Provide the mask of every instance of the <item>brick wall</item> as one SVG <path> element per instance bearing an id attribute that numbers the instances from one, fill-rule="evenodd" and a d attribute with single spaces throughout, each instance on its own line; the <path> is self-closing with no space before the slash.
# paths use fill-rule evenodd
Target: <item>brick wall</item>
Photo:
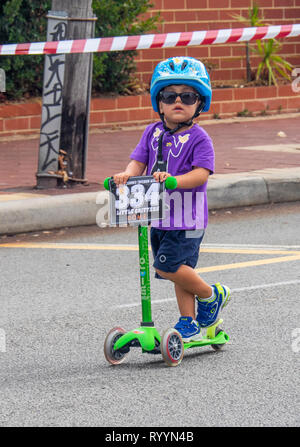
<path id="1" fill-rule="evenodd" d="M 237 88 L 214 89 L 212 103 L 210 111 L 201 115 L 200 121 L 217 117 L 224 118 L 234 117 L 238 114 L 247 115 L 256 115 L 275 114 L 281 112 L 300 112 L 300 94 L 292 91 L 291 85 L 282 85 L 280 86 Z M 90 112 L 90 130 L 95 131 L 102 129 L 116 129 L 121 126 L 126 127 L 140 125 L 145 125 L 159 119 L 157 114 L 153 111 L 149 94 L 133 96 L 123 96 L 108 98 L 92 98 Z M 41 122 L 41 111 L 42 107 L 41 99 L 24 103 L 0 105 L 0 138 L 15 135 L 26 135 L 30 134 L 39 135 Z"/>
<path id="2" fill-rule="evenodd" d="M 244 26 L 232 18 L 232 13 L 247 17 L 248 9 L 253 3 L 249 0 L 152 0 L 154 7 L 149 14 L 152 15 L 160 11 L 164 22 L 155 33 L 181 32 L 216 29 L 239 28 Z M 186 48 L 153 49 L 140 51 L 136 59 L 139 77 L 144 82 L 148 84 L 155 66 L 160 60 L 170 57 L 179 55 L 195 57 L 202 60 L 207 61 L 217 66 L 211 73 L 212 81 L 228 81 L 245 79 L 245 44 L 241 43 L 207 45 Z M 300 23 L 300 0 L 257 0 L 266 23 L 272 25 Z M 300 37 L 295 38 L 281 39 L 283 45 L 280 54 L 296 67 L 300 67 Z M 258 58 L 251 54 L 251 63 L 253 68 L 258 67 Z M 256 46 L 254 42 L 251 46 Z"/>
<path id="3" fill-rule="evenodd" d="M 156 32 L 160 33 L 230 28 L 236 28 L 242 26 L 231 18 L 231 14 L 242 14 L 247 16 L 248 9 L 251 4 L 250 0 L 151 0 L 156 5 L 149 14 L 153 14 L 160 10 L 164 22 Z M 209 113 L 203 114 L 200 120 L 219 116 L 223 118 L 234 116 L 246 110 L 255 114 L 286 112 L 300 112 L 300 93 L 293 93 L 290 85 L 279 86 L 237 89 L 214 89 L 212 105 Z M 213 81 L 226 81 L 243 80 L 245 76 L 245 43 L 236 43 L 184 48 L 154 49 L 139 51 L 137 58 L 138 74 L 143 81 L 148 83 L 156 64 L 161 60 L 168 57 L 178 55 L 186 55 L 198 58 L 215 64 L 219 67 L 214 69 L 211 75 Z M 152 109 L 149 95 L 108 98 L 94 98 L 91 105 L 90 122 L 91 129 L 107 128 L 140 124 L 146 124 L 158 118 Z M 14 134 L 38 134 L 40 130 L 41 100 L 37 100 L 29 103 L 0 105 L 0 136 L 4 137 Z M 274 25 L 283 24 L 300 23 L 300 0 L 257 0 L 267 23 Z M 281 54 L 296 67 L 300 67 L 300 37 L 294 38 L 280 39 L 283 44 Z M 253 68 L 257 65 L 257 59 L 251 55 L 251 60 Z"/>

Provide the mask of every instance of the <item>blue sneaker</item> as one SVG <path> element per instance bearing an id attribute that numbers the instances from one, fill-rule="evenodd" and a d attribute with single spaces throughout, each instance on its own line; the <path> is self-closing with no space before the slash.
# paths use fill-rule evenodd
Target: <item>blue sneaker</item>
<path id="1" fill-rule="evenodd" d="M 195 339 L 199 339 L 201 330 L 198 323 L 191 317 L 180 317 L 178 322 L 174 327 L 180 334 L 182 337 L 183 341 L 187 342 Z"/>
<path id="2" fill-rule="evenodd" d="M 200 327 L 208 327 L 213 325 L 216 321 L 218 317 L 219 313 L 228 303 L 230 299 L 230 290 L 227 286 L 223 286 L 218 283 L 212 286 L 214 291 L 214 297 L 206 300 L 197 298 L 198 304 L 198 308 L 197 315 L 196 319 Z"/>

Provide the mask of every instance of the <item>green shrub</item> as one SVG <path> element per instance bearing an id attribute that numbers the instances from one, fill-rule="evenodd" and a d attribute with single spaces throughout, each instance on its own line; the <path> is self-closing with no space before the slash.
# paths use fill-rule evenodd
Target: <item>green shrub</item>
<path id="1" fill-rule="evenodd" d="M 51 5 L 51 1 L 25 0 L 8 0 L 0 3 L 0 40 L 1 44 L 12 43 L 22 43 L 38 41 L 44 41 L 46 38 L 46 32 L 47 22 L 45 16 Z M 44 56 L 0 56 L 0 67 L 5 70 L 6 76 L 6 97 L 9 99 L 17 99 L 23 96 L 35 96 L 40 95 L 42 90 L 43 68 Z"/>
<path id="2" fill-rule="evenodd" d="M 154 30 L 159 22 L 159 14 L 148 18 L 141 18 L 141 15 L 147 12 L 154 5 L 148 0 L 129 0 L 125 1 L 119 0 L 93 0 L 93 10 L 98 19 L 96 23 L 96 30 L 95 35 L 98 37 L 109 37 L 127 35 L 139 35 Z M 123 93 L 127 90 L 136 67 L 134 62 L 134 58 L 137 53 L 136 51 L 126 51 L 124 52 L 115 52 L 94 54 L 93 89 L 94 92 L 104 92 Z"/>
<path id="3" fill-rule="evenodd" d="M 280 77 L 284 78 L 289 81 L 291 81 L 291 77 L 289 73 L 292 71 L 293 67 L 290 63 L 281 57 L 277 54 L 283 45 L 275 39 L 269 39 L 266 41 L 257 40 L 257 49 L 253 49 L 254 52 L 263 58 L 259 64 L 256 76 L 256 80 L 260 80 L 270 85 L 277 85 L 277 81 Z"/>
<path id="4" fill-rule="evenodd" d="M 247 27 L 258 27 L 266 25 L 263 23 L 264 19 L 263 17 L 260 17 L 259 5 L 252 3 L 252 6 L 248 8 L 248 16 L 244 17 L 243 15 L 239 15 L 233 14 L 232 17 L 238 21 L 242 23 Z M 250 42 L 245 42 L 246 54 L 246 78 L 247 82 L 252 82 L 253 78 L 250 60 Z"/>
<path id="5" fill-rule="evenodd" d="M 45 41 L 47 32 L 47 13 L 51 8 L 51 0 L 4 0 L 0 5 L 0 44 Z M 98 18 L 95 30 L 95 37 L 105 37 L 127 35 L 137 35 L 155 29 L 159 15 L 149 18 L 142 19 L 137 16 L 144 14 L 153 6 L 149 0 L 93 0 L 93 9 Z M 44 60 L 44 56 L 0 56 L 0 68 L 4 69 L 6 74 L 6 94 L 1 97 L 9 99 L 18 99 L 23 96 L 40 96 L 42 92 L 42 87 Z M 94 55 L 93 86 L 93 91 L 103 93 L 107 92 L 122 93 L 130 86 L 132 74 L 136 71 L 134 61 L 135 51 L 127 51 L 125 52 L 99 53 Z"/>

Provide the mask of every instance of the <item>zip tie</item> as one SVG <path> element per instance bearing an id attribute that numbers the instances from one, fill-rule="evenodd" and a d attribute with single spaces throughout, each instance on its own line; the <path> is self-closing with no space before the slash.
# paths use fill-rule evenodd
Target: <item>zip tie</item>
<path id="1" fill-rule="evenodd" d="M 46 15 L 47 20 L 48 19 L 51 19 L 67 21 L 97 21 L 98 19 L 97 17 L 79 18 L 74 17 L 60 16 L 50 15 Z"/>

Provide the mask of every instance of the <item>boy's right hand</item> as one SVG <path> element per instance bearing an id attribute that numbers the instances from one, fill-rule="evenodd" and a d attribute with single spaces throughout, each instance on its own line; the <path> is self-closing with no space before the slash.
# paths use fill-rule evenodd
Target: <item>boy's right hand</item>
<path id="1" fill-rule="evenodd" d="M 114 175 L 113 178 L 114 181 L 117 186 L 126 184 L 130 176 L 129 174 L 125 172 L 121 172 Z"/>

